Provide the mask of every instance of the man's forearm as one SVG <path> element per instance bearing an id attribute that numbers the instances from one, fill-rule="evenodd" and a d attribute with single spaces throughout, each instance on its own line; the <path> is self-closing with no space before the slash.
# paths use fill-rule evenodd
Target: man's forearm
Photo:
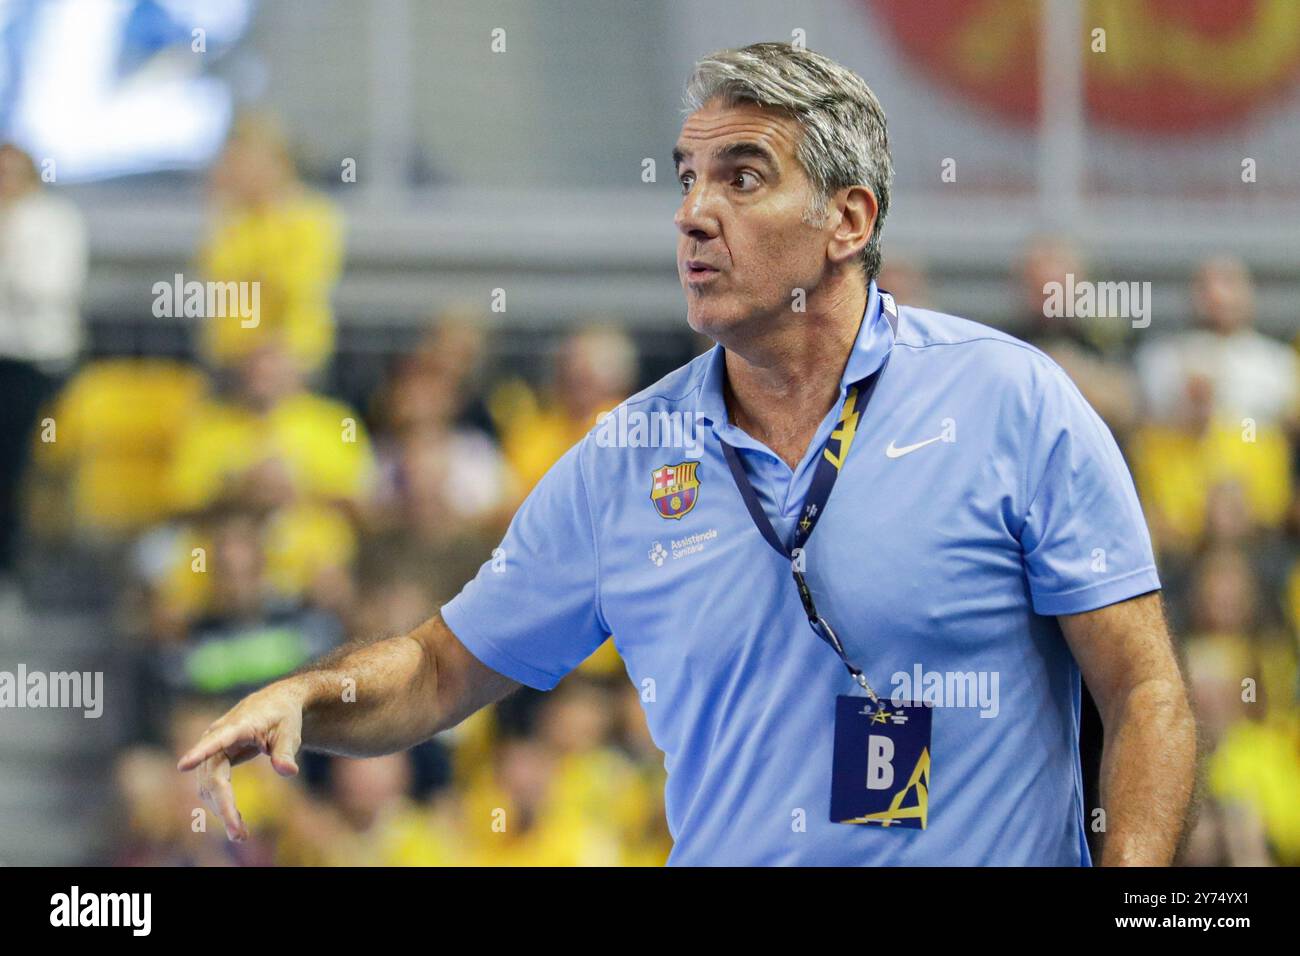
<path id="1" fill-rule="evenodd" d="M 344 646 L 285 681 L 303 698 L 303 748 L 354 757 L 374 756 L 402 750 L 429 738 L 443 727 L 438 702 L 438 665 L 426 623 L 405 635 L 359 646 Z"/>
<path id="2" fill-rule="evenodd" d="M 1101 865 L 1170 865 L 1181 837 L 1194 784 L 1196 752 L 1196 726 L 1180 680 L 1150 680 L 1138 685 L 1128 694 L 1121 711 L 1107 717 L 1100 786 L 1102 804 L 1105 811 L 1105 831 Z"/>

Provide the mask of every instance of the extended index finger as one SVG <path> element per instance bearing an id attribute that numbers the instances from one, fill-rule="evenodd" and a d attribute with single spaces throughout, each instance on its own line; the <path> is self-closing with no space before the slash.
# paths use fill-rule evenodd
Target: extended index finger
<path id="1" fill-rule="evenodd" d="M 182 756 L 178 762 L 177 769 L 183 772 L 189 771 L 200 765 L 203 761 L 219 753 L 223 753 L 241 743 L 253 742 L 251 734 L 238 724 L 231 724 L 223 727 L 212 729 L 205 733 L 198 743 Z"/>

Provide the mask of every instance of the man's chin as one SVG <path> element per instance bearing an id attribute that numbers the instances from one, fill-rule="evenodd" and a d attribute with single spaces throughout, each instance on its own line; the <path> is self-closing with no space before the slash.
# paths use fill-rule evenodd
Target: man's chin
<path id="1" fill-rule="evenodd" d="M 687 315 L 687 323 L 695 332 L 715 339 L 742 320 L 736 309 L 723 307 L 717 302 L 696 302 L 688 304 Z"/>

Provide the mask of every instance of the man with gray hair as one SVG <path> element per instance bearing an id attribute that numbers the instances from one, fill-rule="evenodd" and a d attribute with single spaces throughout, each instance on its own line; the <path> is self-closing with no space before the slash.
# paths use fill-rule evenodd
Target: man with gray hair
<path id="1" fill-rule="evenodd" d="M 245 833 L 229 790 L 230 765 L 266 752 L 280 773 L 295 773 L 299 747 L 356 755 L 385 753 L 426 739 L 522 684 L 549 690 L 612 634 L 668 767 L 666 807 L 676 865 L 1088 865 L 1085 824 L 1105 828 L 1104 864 L 1169 864 L 1191 792 L 1195 730 L 1163 617 L 1150 541 L 1129 473 L 1111 435 L 1056 363 L 1021 341 L 961 318 L 899 305 L 876 285 L 892 173 L 883 110 L 862 79 L 820 54 L 768 42 L 705 57 L 688 81 L 686 118 L 673 154 L 682 194 L 676 215 L 678 267 L 690 326 L 718 345 L 624 403 L 635 412 L 695 415 L 705 438 L 691 454 L 597 442 L 592 431 L 548 472 L 517 513 L 494 560 L 438 615 L 408 635 L 339 654 L 241 701 L 183 758 L 236 839 Z M 1107 730 L 1100 807 L 1084 807 L 1077 745 L 1081 670 L 1098 702 Z M 1000 700 L 981 702 L 946 693 L 963 681 L 1000 690 Z"/>

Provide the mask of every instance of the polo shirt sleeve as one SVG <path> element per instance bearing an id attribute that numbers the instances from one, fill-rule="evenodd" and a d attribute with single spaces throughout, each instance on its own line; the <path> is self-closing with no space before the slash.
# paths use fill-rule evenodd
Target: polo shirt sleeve
<path id="1" fill-rule="evenodd" d="M 442 608 L 443 620 L 470 652 L 490 668 L 518 682 L 540 690 L 549 690 L 598 648 L 609 635 L 598 608 L 598 555 L 583 463 L 583 442 L 568 451 L 544 476 L 517 511 L 499 547 L 460 594 Z"/>
<path id="2" fill-rule="evenodd" d="M 1160 588 L 1150 536 L 1131 474 L 1110 430 L 1056 363 L 1042 358 L 1034 364 L 1026 427 L 1030 434 L 1025 475 L 1025 498 L 1029 503 L 1019 537 L 1034 610 L 1042 616 L 1079 613 L 1122 601 Z"/>

